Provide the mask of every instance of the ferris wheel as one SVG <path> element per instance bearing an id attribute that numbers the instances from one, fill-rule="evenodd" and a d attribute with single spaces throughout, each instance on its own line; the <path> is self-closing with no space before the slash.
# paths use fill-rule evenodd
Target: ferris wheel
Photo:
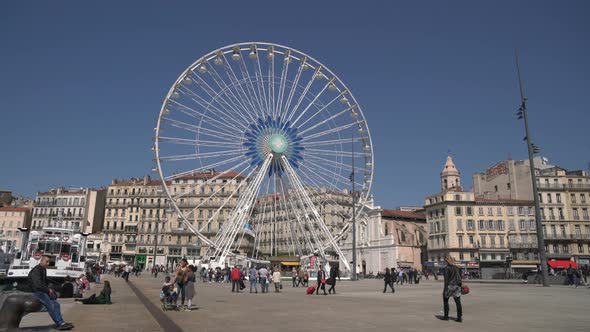
<path id="1" fill-rule="evenodd" d="M 208 248 L 208 254 L 222 262 L 229 256 L 237 254 L 256 258 L 268 242 L 273 249 L 283 245 L 283 251 L 299 255 L 313 254 L 325 257 L 328 250 L 341 258 L 345 268 L 350 269 L 337 241 L 350 230 L 350 213 L 341 215 L 343 222 L 327 224 L 322 206 L 335 202 L 336 197 L 349 195 L 353 183 L 360 203 L 369 198 L 373 173 L 373 149 L 369 129 L 360 106 L 346 85 L 327 67 L 307 54 L 285 46 L 260 41 L 230 45 L 204 55 L 188 67 L 171 86 L 162 105 L 155 131 L 155 159 L 164 190 L 182 221 Z M 205 217 L 205 222 L 197 226 L 191 214 L 213 200 L 217 201 L 214 213 Z M 201 181 L 188 182 L 185 191 L 172 191 L 172 182 L 205 173 L 210 175 Z M 231 209 L 222 228 L 213 236 L 204 230 L 219 219 L 219 213 L 226 208 Z M 196 193 L 206 196 L 187 211 L 180 202 Z M 239 251 L 246 233 L 249 238 L 251 250 Z M 269 232 L 276 232 L 277 225 L 281 225 L 279 241 L 275 233 L 269 238 Z M 214 184 L 216 189 L 204 193 L 203 188 Z"/>

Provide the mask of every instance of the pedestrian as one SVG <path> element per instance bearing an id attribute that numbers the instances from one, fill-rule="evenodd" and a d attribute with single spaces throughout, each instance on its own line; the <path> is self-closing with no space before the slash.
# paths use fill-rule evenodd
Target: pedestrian
<path id="1" fill-rule="evenodd" d="M 280 268 L 276 268 L 272 275 L 272 278 L 274 283 L 275 291 L 276 293 L 280 293 L 281 285 L 281 277 Z"/>
<path id="2" fill-rule="evenodd" d="M 340 276 L 339 275 L 339 271 L 338 269 L 335 265 L 331 267 L 330 272 L 329 278 L 331 287 L 330 287 L 328 292 L 331 294 L 331 293 L 336 294 L 335 285 L 336 287 L 336 277 Z"/>
<path id="3" fill-rule="evenodd" d="M 185 290 L 187 302 L 187 307 L 186 305 L 185 311 L 190 311 L 192 307 L 193 302 L 192 302 L 196 292 L 195 289 L 196 277 L 195 273 L 196 269 L 193 265 L 189 265 L 189 268 L 187 272 L 186 279 Z"/>
<path id="4" fill-rule="evenodd" d="M 268 275 L 268 271 L 265 266 L 262 266 L 259 270 L 258 272 L 261 285 L 261 292 L 264 293 L 268 293 L 268 280 L 267 282 Z"/>
<path id="5" fill-rule="evenodd" d="M 100 284 L 100 278 L 102 269 L 101 268 L 99 264 L 96 264 L 95 267 L 95 282 L 96 284 Z"/>
<path id="6" fill-rule="evenodd" d="M 92 294 L 89 298 L 83 299 L 78 299 L 80 298 L 75 299 L 76 302 L 80 302 L 84 304 L 112 304 L 111 301 L 111 289 L 110 282 L 108 281 L 104 281 L 104 286 L 98 296 L 96 294 Z"/>
<path id="7" fill-rule="evenodd" d="M 326 292 L 325 286 L 326 282 L 326 274 L 323 268 L 323 265 L 320 265 L 319 269 L 317 273 L 317 282 L 316 295 L 320 295 L 319 294 L 320 287 L 323 291 L 324 295 L 328 295 Z"/>
<path id="8" fill-rule="evenodd" d="M 124 269 L 124 276 L 123 276 L 126 282 L 128 282 L 129 278 L 129 274 L 130 275 L 132 271 L 132 267 L 130 265 L 126 265 Z"/>
<path id="9" fill-rule="evenodd" d="M 393 294 L 395 291 L 393 284 L 393 278 L 391 272 L 389 268 L 387 268 L 385 269 L 384 282 L 384 288 L 383 293 L 386 293 L 387 287 L 388 285 L 391 289 Z"/>
<path id="10" fill-rule="evenodd" d="M 575 276 L 574 269 L 572 264 L 571 263 L 567 269 L 568 285 L 575 285 Z"/>
<path id="11" fill-rule="evenodd" d="M 443 320 L 449 320 L 449 298 L 452 296 L 456 304 L 457 316 L 456 322 L 462 322 L 462 306 L 460 297 L 462 288 L 462 282 L 459 269 L 455 264 L 454 266 L 454 261 L 451 256 L 447 256 L 445 259 L 447 265 L 444 269 L 444 273 L 443 274 L 444 278 L 443 299 L 444 311 L 444 315 Z"/>
<path id="12" fill-rule="evenodd" d="M 398 275 L 398 280 L 396 281 L 402 285 L 403 285 L 404 274 L 402 269 L 400 267 Z"/>
<path id="13" fill-rule="evenodd" d="M 301 266 L 298 270 L 297 275 L 298 273 L 298 279 L 297 286 L 301 285 L 303 288 L 305 285 L 304 280 L 305 276 L 305 272 L 303 268 Z"/>
<path id="14" fill-rule="evenodd" d="M 249 272 L 250 291 L 251 294 L 252 292 L 253 287 L 255 292 L 257 295 L 257 282 L 258 272 L 254 266 L 252 266 Z"/>
<path id="15" fill-rule="evenodd" d="M 306 268 L 304 276 L 304 281 L 305 287 L 309 287 L 309 280 L 310 274 L 309 276 L 309 272 Z"/>
<path id="16" fill-rule="evenodd" d="M 297 280 L 298 272 L 297 274 L 297 270 L 294 266 L 292 269 L 292 287 L 298 287 Z"/>
<path id="17" fill-rule="evenodd" d="M 62 316 L 59 302 L 57 300 L 57 292 L 48 286 L 47 275 L 47 267 L 50 263 L 50 256 L 43 255 L 40 260 L 39 264 L 30 271 L 27 278 L 28 285 L 32 292 L 32 296 L 40 302 L 47 310 L 47 311 L 54 322 L 58 330 L 69 330 L 73 328 L 73 324 L 64 322 Z"/>
<path id="18" fill-rule="evenodd" d="M 177 293 L 181 302 L 180 307 L 181 309 L 185 309 L 186 290 L 185 286 L 187 281 L 187 276 L 189 268 L 188 267 L 188 262 L 186 258 L 181 258 L 180 265 L 177 270 L 176 273 L 175 281 L 177 289 Z"/>
<path id="19" fill-rule="evenodd" d="M 235 292 L 240 293 L 240 285 L 241 273 L 237 266 L 233 266 L 235 267 L 231 270 L 232 292 Z"/>

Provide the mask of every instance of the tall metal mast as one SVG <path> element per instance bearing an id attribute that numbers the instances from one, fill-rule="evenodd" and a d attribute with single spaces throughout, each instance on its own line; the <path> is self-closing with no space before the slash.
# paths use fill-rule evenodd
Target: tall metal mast
<path id="1" fill-rule="evenodd" d="M 517 51 L 515 49 L 515 58 L 517 70 L 521 100 L 521 104 L 517 113 L 519 119 L 524 119 L 525 132 L 526 134 L 525 139 L 527 143 L 531 177 L 535 207 L 536 234 L 537 234 L 538 247 L 542 276 L 544 288 L 549 286 L 547 263 L 544 236 L 542 226 L 540 205 L 538 191 L 533 154 L 538 151 L 538 148 L 533 144 L 529 129 L 526 103 L 527 99 L 524 95 L 519 63 Z"/>

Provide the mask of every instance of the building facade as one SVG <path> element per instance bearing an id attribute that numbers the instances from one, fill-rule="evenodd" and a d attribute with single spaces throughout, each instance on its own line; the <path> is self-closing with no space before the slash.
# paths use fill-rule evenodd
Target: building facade
<path id="1" fill-rule="evenodd" d="M 208 248 L 199 238 L 184 225 L 183 219 L 172 209 L 159 181 L 155 181 L 148 176 L 141 179 L 115 180 L 107 187 L 106 200 L 106 211 L 104 223 L 101 259 L 105 261 L 127 261 L 146 268 L 155 265 L 173 265 L 179 262 L 181 258 L 200 259 L 206 252 Z M 227 220 L 239 197 L 238 187 L 245 177 L 233 172 L 210 172 L 178 176 L 166 184 L 173 196 L 177 196 L 176 204 L 191 225 L 210 239 L 214 238 L 219 230 Z"/>
<path id="2" fill-rule="evenodd" d="M 73 188 L 67 189 L 62 187 L 45 192 L 38 192 L 34 202 L 31 228 L 34 230 L 40 230 L 46 227 L 58 227 L 69 228 L 75 232 L 92 233 L 98 233 L 101 229 L 104 216 L 104 209 L 105 189 Z"/>
<path id="3" fill-rule="evenodd" d="M 29 228 L 31 223 L 31 208 L 6 206 L 4 207 L 0 207 L 0 252 L 6 253 L 10 253 L 21 250 L 22 242 L 23 235 L 19 229 Z"/>
<path id="4" fill-rule="evenodd" d="M 538 255 L 533 201 L 503 198 L 490 198 L 476 197 L 475 192 L 464 192 L 460 184 L 460 175 L 449 155 L 441 176 L 441 192 L 426 197 L 425 206 L 426 218 L 428 226 L 428 261 L 425 265 L 430 269 L 436 270 L 439 266 L 444 266 L 444 256 L 451 255 L 462 268 L 475 270 L 484 277 L 494 277 L 507 272 L 502 270 L 506 265 L 506 257 L 512 258 L 512 268 L 517 271 L 535 268 L 539 261 Z"/>
<path id="5" fill-rule="evenodd" d="M 536 157 L 534 161 L 545 241 L 548 259 L 563 260 L 574 260 L 583 265 L 590 264 L 590 175 L 584 170 L 568 171 L 560 167 L 549 164 L 546 158 Z M 488 169 L 483 173 L 474 174 L 474 190 L 477 197 L 489 197 L 533 200 L 530 169 L 528 160 L 523 161 L 505 160 Z"/>
<path id="6" fill-rule="evenodd" d="M 397 247 L 396 254 L 397 267 L 407 268 L 411 267 L 419 270 L 423 270 L 423 262 L 427 262 L 427 246 L 428 234 L 426 228 L 426 216 L 422 213 L 417 213 L 415 209 L 399 208 L 401 209 L 390 210 L 384 209 L 381 214 L 383 230 L 383 236 L 392 238 Z"/>

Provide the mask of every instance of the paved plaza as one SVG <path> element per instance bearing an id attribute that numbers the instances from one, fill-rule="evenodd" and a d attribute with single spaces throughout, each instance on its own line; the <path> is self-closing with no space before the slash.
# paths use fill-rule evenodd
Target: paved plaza
<path id="1" fill-rule="evenodd" d="M 131 277 L 129 286 L 122 279 L 107 276 L 103 279 L 112 280 L 114 305 L 99 305 L 95 306 L 74 304 L 72 300 L 63 300 L 62 306 L 65 319 L 75 324 L 78 331 L 306 331 L 359 331 L 363 330 L 382 331 L 558 331 L 589 331 L 590 290 L 582 288 L 576 289 L 560 286 L 547 288 L 531 285 L 469 283 L 472 293 L 463 297 L 464 323 L 440 321 L 434 316 L 442 313 L 441 281 L 425 281 L 418 285 L 396 286 L 396 294 L 382 294 L 383 285 L 382 280 L 365 280 L 357 282 L 342 282 L 337 285 L 338 295 L 305 295 L 305 288 L 292 288 L 290 282 L 284 282 L 283 293 L 249 294 L 247 288 L 243 294 L 230 293 L 230 284 L 197 283 L 196 310 L 189 312 L 181 311 L 161 312 L 158 294 L 163 275 L 157 279 L 145 274 L 141 278 Z M 46 313 L 36 313 L 25 317 L 22 326 L 29 331 L 45 331 L 50 329 L 51 321 Z M 454 304 L 451 299 L 451 317 L 455 313 Z M 100 291 L 101 285 L 92 290 Z"/>

